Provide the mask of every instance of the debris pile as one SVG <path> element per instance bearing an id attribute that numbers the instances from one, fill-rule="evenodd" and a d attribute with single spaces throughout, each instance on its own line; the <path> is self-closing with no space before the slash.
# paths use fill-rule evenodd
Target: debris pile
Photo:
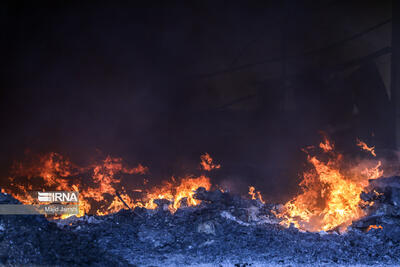
<path id="1" fill-rule="evenodd" d="M 389 177 L 372 180 L 369 181 L 369 185 L 360 197 L 365 203 L 364 208 L 367 214 L 367 216 L 353 223 L 353 227 L 367 231 L 374 229 L 381 229 L 392 237 L 400 241 L 400 176 L 392 176 L 394 177 Z"/>
<path id="2" fill-rule="evenodd" d="M 165 206 L 169 204 L 164 201 L 157 201 L 158 209 L 152 210 L 137 207 L 133 210 L 121 210 L 117 213 L 101 216 L 70 217 L 66 219 L 50 221 L 43 217 L 34 215 L 26 216 L 0 216 L 0 264 L 9 265 L 65 265 L 130 266 L 191 265 L 206 264 L 217 265 L 222 264 L 244 266 L 251 264 L 307 264 L 311 263 L 320 264 L 400 264 L 400 240 L 386 230 L 386 225 L 381 229 L 374 229 L 369 230 L 353 227 L 346 233 L 304 232 L 292 227 L 286 228 L 280 225 L 278 220 L 274 215 L 275 206 L 217 190 L 208 191 L 200 187 L 193 196 L 202 202 L 197 206 L 182 206 L 173 213 Z M 388 207 L 398 207 L 396 196 L 391 186 L 391 199 L 382 201 Z M 0 194 L 0 202 L 9 203 L 17 201 L 9 195 Z M 377 208 L 376 213 L 383 212 Z M 385 188 L 382 192 L 386 196 Z M 377 206 L 379 201 L 374 200 Z"/>

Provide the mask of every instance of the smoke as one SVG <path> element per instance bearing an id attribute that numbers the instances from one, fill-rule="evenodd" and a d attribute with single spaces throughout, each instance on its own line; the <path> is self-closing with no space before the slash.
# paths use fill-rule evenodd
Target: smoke
<path id="1" fill-rule="evenodd" d="M 198 166 L 199 155 L 208 151 L 222 166 L 211 179 L 214 184 L 227 185 L 231 190 L 247 192 L 247 185 L 253 185 L 269 198 L 278 200 L 287 198 L 295 192 L 305 161 L 301 148 L 319 143 L 319 130 L 331 130 L 333 140 L 344 145 L 353 142 L 356 137 L 370 136 L 373 130 L 376 135 L 376 146 L 382 140 L 386 140 L 382 125 L 374 122 L 383 121 L 384 112 L 369 124 L 368 117 L 387 103 L 370 104 L 377 94 L 370 96 L 362 92 L 378 87 L 379 79 L 370 80 L 379 74 L 371 67 L 346 80 L 326 71 L 336 57 L 348 59 L 358 47 L 351 49 L 340 48 L 335 52 L 319 55 L 318 71 L 314 71 L 315 57 L 289 59 L 287 77 L 282 78 L 282 60 L 210 77 L 202 74 L 235 67 L 281 55 L 284 25 L 289 25 L 287 55 L 302 54 L 306 50 L 342 38 L 342 22 L 320 17 L 324 7 L 306 3 L 297 3 L 290 13 L 287 24 L 285 6 L 275 3 L 196 3 L 158 3 L 121 7 L 111 4 L 94 6 L 87 4 L 77 6 L 70 4 L 67 8 L 7 7 L 4 51 L 6 51 L 1 107 L 3 149 L 0 154 L 2 182 L 6 182 L 7 171 L 14 159 L 20 159 L 26 149 L 41 153 L 53 151 L 67 156 L 75 162 L 84 165 L 99 153 L 123 158 L 130 163 L 141 163 L 149 167 L 156 183 L 172 176 L 182 176 Z M 358 16 L 364 12 L 358 11 L 352 17 L 357 25 L 367 25 Z M 360 96 L 357 103 L 361 116 L 354 116 L 355 91 Z M 381 13 L 369 17 L 380 20 Z M 323 11 L 334 16 L 334 11 Z M 322 32 L 318 25 L 324 25 Z"/>

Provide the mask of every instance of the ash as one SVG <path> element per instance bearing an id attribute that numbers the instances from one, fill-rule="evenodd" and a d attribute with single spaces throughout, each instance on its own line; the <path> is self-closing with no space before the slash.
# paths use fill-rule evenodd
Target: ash
<path id="1" fill-rule="evenodd" d="M 7 215 L 0 216 L 0 264 L 5 265 L 41 265 L 74 266 L 90 265 L 97 266 L 235 266 L 293 266 L 304 265 L 308 266 L 385 265 L 400 265 L 400 177 L 390 177 L 371 182 L 370 188 L 360 196 L 366 203 L 371 202 L 366 209 L 369 215 L 354 223 L 345 233 L 333 232 L 310 233 L 300 231 L 293 227 L 285 228 L 279 225 L 279 220 L 272 214 L 276 206 L 217 191 L 208 191 L 199 187 L 194 197 L 204 201 L 197 207 L 182 207 L 172 214 L 167 210 L 167 201 L 158 201 L 159 209 L 149 210 L 138 208 L 134 210 L 122 210 L 115 214 L 104 216 L 71 217 L 67 219 L 50 221 L 42 216 L 31 215 L 27 216 Z M 19 203 L 9 195 L 0 194 L 0 203 Z M 381 225 L 382 229 L 368 229 L 370 225 Z"/>

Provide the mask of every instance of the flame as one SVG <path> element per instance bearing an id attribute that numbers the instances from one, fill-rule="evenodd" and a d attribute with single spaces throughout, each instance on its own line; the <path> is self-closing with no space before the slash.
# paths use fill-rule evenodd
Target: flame
<path id="1" fill-rule="evenodd" d="M 363 150 L 370 152 L 374 157 L 376 157 L 375 148 L 374 146 L 370 147 L 364 142 L 359 139 L 357 139 L 357 146 L 358 146 Z"/>
<path id="2" fill-rule="evenodd" d="M 197 205 L 201 202 L 193 198 L 194 193 L 199 187 L 203 187 L 207 190 L 211 189 L 211 184 L 209 178 L 205 176 L 195 177 L 189 177 L 191 176 L 182 178 L 179 182 L 174 178 L 171 179 L 171 181 L 167 181 L 161 186 L 157 186 L 152 188 L 146 192 L 145 199 L 134 204 L 133 207 L 143 207 L 149 209 L 154 209 L 158 206 L 154 201 L 157 199 L 165 199 L 171 202 L 169 209 L 171 212 L 175 212 L 182 205 L 181 200 L 186 199 L 187 206 L 193 206 Z"/>
<path id="3" fill-rule="evenodd" d="M 292 224 L 299 229 L 311 231 L 332 230 L 336 228 L 345 229 L 355 220 L 365 215 L 360 206 L 361 201 L 360 195 L 364 188 L 368 183 L 368 179 L 374 179 L 382 175 L 380 161 L 377 166 L 371 169 L 367 169 L 361 173 L 355 173 L 345 167 L 342 155 L 334 151 L 334 146 L 327 139 L 319 145 L 324 153 L 328 153 L 329 159 L 325 162 L 319 159 L 315 156 L 308 155 L 308 161 L 311 165 L 312 169 L 303 173 L 303 180 L 299 184 L 303 192 L 301 193 L 285 204 L 283 211 L 276 215 L 282 219 L 282 224 L 286 226 Z"/>
<path id="4" fill-rule="evenodd" d="M 366 231 L 368 232 L 369 231 L 372 229 L 382 229 L 384 228 L 380 225 L 376 226 L 378 225 L 370 225 L 367 229 Z"/>
<path id="5" fill-rule="evenodd" d="M 381 161 L 378 161 L 377 165 L 376 166 L 371 168 L 365 167 L 365 168 L 362 172 L 361 170 L 361 174 L 366 175 L 364 176 L 369 177 L 369 179 L 376 179 L 383 176 L 383 170 L 381 168 Z"/>
<path id="6" fill-rule="evenodd" d="M 260 191 L 255 191 L 255 187 L 251 186 L 250 185 L 249 190 L 248 194 L 252 197 L 250 198 L 254 200 L 258 199 L 261 203 L 265 204 L 265 202 L 262 197 Z"/>
<path id="7" fill-rule="evenodd" d="M 324 142 L 321 142 L 319 145 L 320 148 L 325 152 L 333 151 L 334 147 L 334 146 L 325 136 L 324 138 Z"/>
<path id="8" fill-rule="evenodd" d="M 148 173 L 148 168 L 140 164 L 133 168 L 126 166 L 121 158 L 108 156 L 99 163 L 90 165 L 86 167 L 79 167 L 57 153 L 49 153 L 40 157 L 36 157 L 28 163 L 14 163 L 12 170 L 12 175 L 9 179 L 10 183 L 1 190 L 12 195 L 24 204 L 32 204 L 37 202 L 28 191 L 41 191 L 45 189 L 49 191 L 79 191 L 79 217 L 91 212 L 100 215 L 104 215 L 116 212 L 128 206 L 131 208 L 142 207 L 153 209 L 157 207 L 154 201 L 158 199 L 168 199 L 171 203 L 169 208 L 172 213 L 180 207 L 185 199 L 188 206 L 198 205 L 200 201 L 193 198 L 194 192 L 198 187 L 203 187 L 208 190 L 212 187 L 209 178 L 203 175 L 198 177 L 189 176 L 178 179 L 173 178 L 169 181 L 149 189 L 133 189 L 129 192 L 122 186 L 120 176 L 125 175 L 143 175 Z M 211 169 L 220 168 L 220 165 L 212 164 L 212 159 L 207 153 L 200 158 Z M 140 201 L 130 196 L 133 192 L 144 195 Z M 59 218 L 66 218 L 71 215 L 63 215 Z M 147 184 L 148 180 L 143 178 L 144 184 Z"/>
<path id="9" fill-rule="evenodd" d="M 200 156 L 201 160 L 200 164 L 202 169 L 208 171 L 210 171 L 214 169 L 218 169 L 222 166 L 219 164 L 215 164 L 213 163 L 213 159 L 211 157 L 208 153 L 204 153 L 206 154 Z"/>

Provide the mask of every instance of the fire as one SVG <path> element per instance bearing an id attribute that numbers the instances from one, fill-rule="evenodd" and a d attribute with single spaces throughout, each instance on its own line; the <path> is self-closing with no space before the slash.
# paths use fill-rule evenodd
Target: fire
<path id="1" fill-rule="evenodd" d="M 121 184 L 121 176 L 128 175 L 144 175 L 148 173 L 148 168 L 140 164 L 133 168 L 126 166 L 122 159 L 108 156 L 100 162 L 86 167 L 79 167 L 57 153 L 49 153 L 24 164 L 15 162 L 12 170 L 9 184 L 5 186 L 4 191 L 11 194 L 24 204 L 32 204 L 36 202 L 28 191 L 40 191 L 44 189 L 58 191 L 79 191 L 79 216 L 89 213 L 104 215 L 117 212 L 127 206 L 131 208 L 142 207 L 153 209 L 157 207 L 154 201 L 158 199 L 165 199 L 171 202 L 169 208 L 171 212 L 176 211 L 184 201 L 187 206 L 199 205 L 200 201 L 193 198 L 194 192 L 198 187 L 203 187 L 208 190 L 212 187 L 209 178 L 203 175 L 197 177 L 189 176 L 178 179 L 173 178 L 169 181 L 149 189 L 138 189 L 126 190 Z M 220 168 L 220 165 L 213 164 L 211 156 L 207 153 L 201 157 L 203 167 L 208 165 L 207 171 Z M 143 197 L 139 199 L 132 197 L 133 192 L 140 193 Z M 65 219 L 69 215 L 64 215 L 60 217 Z M 145 185 L 149 181 L 143 179 Z"/>
<path id="2" fill-rule="evenodd" d="M 319 145 L 320 148 L 325 152 L 333 151 L 334 147 L 334 146 L 325 136 L 324 141 L 323 143 L 322 141 Z"/>
<path id="3" fill-rule="evenodd" d="M 359 139 L 357 139 L 357 146 L 358 146 L 362 149 L 369 152 L 375 157 L 376 157 L 375 148 L 374 146 L 370 147 L 364 142 Z"/>
<path id="4" fill-rule="evenodd" d="M 367 229 L 366 231 L 368 232 L 369 230 L 374 229 L 382 229 L 384 228 L 380 225 L 376 226 L 378 225 L 370 225 Z"/>
<path id="5" fill-rule="evenodd" d="M 205 155 L 201 155 L 201 160 L 200 164 L 203 170 L 210 171 L 214 169 L 218 169 L 222 166 L 221 165 L 213 163 L 213 159 L 211 157 L 208 153 L 203 154 Z"/>
<path id="6" fill-rule="evenodd" d="M 172 178 L 171 181 L 166 182 L 161 186 L 152 188 L 146 192 L 144 200 L 134 203 L 132 207 L 144 207 L 148 209 L 155 209 L 157 206 L 154 201 L 157 199 L 165 199 L 171 202 L 169 209 L 172 212 L 176 211 L 181 206 L 184 199 L 186 200 L 186 205 L 191 206 L 199 205 L 200 201 L 193 198 L 194 193 L 198 187 L 203 187 L 208 190 L 211 188 L 211 184 L 209 178 L 205 176 L 195 177 L 189 177 L 182 178 L 179 182 L 174 178 Z"/>
<path id="7" fill-rule="evenodd" d="M 265 202 L 262 197 L 260 191 L 255 191 L 255 187 L 251 186 L 250 185 L 249 190 L 248 194 L 252 197 L 250 198 L 254 200 L 258 199 L 261 203 L 265 204 Z"/>
<path id="8" fill-rule="evenodd" d="M 200 187 L 210 190 L 212 185 L 209 178 L 203 174 L 197 175 L 189 175 L 179 178 L 172 178 L 158 185 L 152 187 L 148 186 L 148 180 L 142 176 L 148 174 L 148 168 L 140 164 L 135 167 L 130 167 L 120 158 L 108 156 L 103 160 L 85 167 L 78 166 L 57 153 L 49 153 L 41 157 L 35 158 L 28 164 L 17 163 L 13 166 L 9 184 L 2 189 L 25 204 L 35 203 L 28 191 L 54 190 L 71 191 L 79 191 L 79 217 L 89 213 L 100 215 L 104 215 L 117 212 L 127 206 L 132 209 L 138 207 L 153 209 L 157 208 L 156 199 L 163 199 L 171 212 L 175 212 L 180 207 L 197 205 L 201 202 L 193 197 L 196 190 Z M 380 161 L 372 167 L 365 165 L 350 166 L 348 162 L 343 160 L 343 155 L 335 151 L 335 145 L 326 138 L 318 145 L 322 153 L 321 158 L 308 153 L 307 160 L 312 168 L 303 173 L 303 179 L 300 184 L 302 192 L 285 204 L 283 209 L 276 214 L 281 220 L 281 224 L 287 226 L 292 224 L 299 229 L 311 231 L 327 231 L 335 229 L 346 229 L 353 221 L 365 215 L 361 207 L 362 201 L 359 195 L 368 184 L 368 180 L 378 178 L 383 175 Z M 207 172 L 221 168 L 221 164 L 215 164 L 209 153 L 200 156 L 200 169 Z M 123 185 L 123 177 L 133 175 L 137 181 L 143 181 L 143 188 L 134 188 L 127 190 Z M 265 203 L 259 191 L 250 185 L 248 192 L 251 198 Z M 315 151 L 314 146 L 309 149 Z"/>
<path id="9" fill-rule="evenodd" d="M 364 176 L 369 177 L 369 179 L 376 179 L 383 176 L 383 170 L 381 168 L 381 161 L 378 161 L 378 164 L 374 167 L 370 168 L 366 167 L 365 168 L 362 172 L 361 170 L 361 174 L 366 175 Z"/>
<path id="10" fill-rule="evenodd" d="M 368 179 L 375 179 L 382 175 L 380 168 L 380 163 L 371 169 L 365 169 L 364 172 L 357 173 L 346 167 L 341 154 L 335 152 L 333 144 L 325 140 L 319 146 L 329 159 L 327 161 L 323 161 L 314 156 L 308 155 L 308 161 L 311 165 L 312 169 L 303 173 L 303 179 L 300 184 L 302 192 L 284 205 L 284 210 L 277 215 L 282 219 L 282 225 L 288 226 L 291 224 L 300 229 L 311 231 L 331 230 L 336 228 L 345 229 L 355 220 L 365 215 L 360 206 L 361 201 L 360 195 L 364 188 L 368 183 Z"/>

